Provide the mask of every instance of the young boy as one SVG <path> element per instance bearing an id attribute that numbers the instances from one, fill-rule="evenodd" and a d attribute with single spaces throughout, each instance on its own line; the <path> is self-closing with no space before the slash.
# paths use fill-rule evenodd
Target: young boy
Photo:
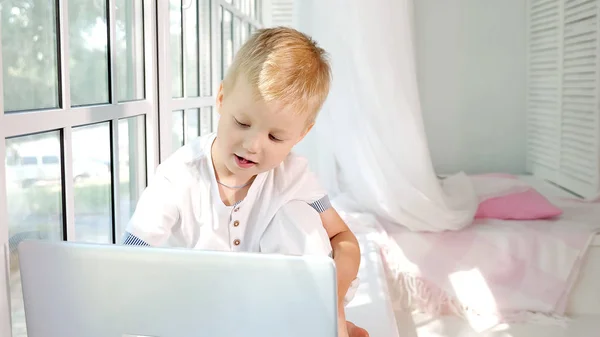
<path id="1" fill-rule="evenodd" d="M 291 153 L 292 148 L 309 132 L 328 93 L 330 84 L 330 68 L 323 51 L 310 38 L 295 30 L 287 28 L 262 29 L 250 38 L 239 50 L 219 90 L 216 103 L 220 117 L 216 134 L 201 137 L 177 151 L 157 168 L 156 175 L 142 195 L 130 222 L 124 240 L 125 244 L 180 247 L 197 249 L 305 255 L 310 254 L 332 254 L 338 270 L 338 306 L 341 336 L 368 336 L 366 331 L 345 320 L 344 304 L 355 288 L 360 256 L 357 240 L 330 204 L 326 193 L 309 170 L 305 160 Z"/>

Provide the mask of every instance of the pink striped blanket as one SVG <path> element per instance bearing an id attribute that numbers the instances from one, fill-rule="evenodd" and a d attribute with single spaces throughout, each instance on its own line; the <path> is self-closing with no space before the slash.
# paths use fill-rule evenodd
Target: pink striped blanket
<path id="1" fill-rule="evenodd" d="M 561 324 L 568 320 L 564 315 L 570 291 L 578 275 L 582 260 L 595 235 L 600 232 L 600 204 L 564 199 L 551 199 L 554 204 L 563 209 L 563 214 L 554 220 L 512 221 L 478 219 L 470 226 L 460 231 L 435 233 L 412 232 L 396 224 L 385 223 L 370 215 L 339 212 L 353 230 L 377 233 L 376 240 L 380 246 L 390 275 L 390 286 L 396 305 L 429 313 L 434 315 L 449 314 L 459 315 L 476 324 L 491 326 L 504 322 L 542 321 Z"/>

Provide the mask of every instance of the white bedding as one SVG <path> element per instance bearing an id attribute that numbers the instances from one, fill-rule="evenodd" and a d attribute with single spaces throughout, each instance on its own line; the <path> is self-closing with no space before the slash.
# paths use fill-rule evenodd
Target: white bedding
<path id="1" fill-rule="evenodd" d="M 352 229 L 358 232 L 363 250 L 363 263 L 360 274 L 366 281 L 349 309 L 349 318 L 366 327 L 373 337 L 379 336 L 444 337 L 481 337 L 485 336 L 528 337 L 542 336 L 547 337 L 577 337 L 592 336 L 600 320 L 600 289 L 597 285 L 600 278 L 600 236 L 597 236 L 591 248 L 579 278 L 575 283 L 567 311 L 570 315 L 575 311 L 577 315 L 563 328 L 555 326 L 528 324 L 518 324 L 500 325 L 490 329 L 484 330 L 472 326 L 469 322 L 457 317 L 449 316 L 438 318 L 429 317 L 425 314 L 413 314 L 406 312 L 396 312 L 395 319 L 390 318 L 392 302 L 388 288 L 382 281 L 384 277 L 377 245 L 372 242 L 378 240 L 363 233 L 373 229 L 367 218 L 350 224 Z M 528 182 L 544 195 L 551 197 L 573 197 L 569 193 L 559 188 L 526 175 L 523 180 Z M 594 312 L 595 307 L 598 311 Z"/>
<path id="2" fill-rule="evenodd" d="M 536 324 L 502 324 L 488 330 L 479 330 L 469 322 L 457 317 L 448 316 L 440 318 L 433 318 L 425 314 L 410 313 L 406 312 L 398 314 L 397 320 L 402 327 L 401 336 L 412 337 L 536 337 L 589 337 L 598 335 L 600 324 L 600 288 L 598 284 L 600 277 L 600 234 L 596 236 L 585 257 L 579 276 L 574 285 L 568 302 L 567 313 L 572 319 L 563 327 L 558 327 L 554 325 Z M 540 192 L 551 199 L 558 198 L 573 198 L 571 194 L 558 187 L 530 176 L 519 177 Z M 596 211 L 589 211 L 593 208 L 600 209 L 600 204 L 582 204 L 583 208 L 589 210 L 579 214 L 580 220 L 588 222 L 600 221 Z"/>

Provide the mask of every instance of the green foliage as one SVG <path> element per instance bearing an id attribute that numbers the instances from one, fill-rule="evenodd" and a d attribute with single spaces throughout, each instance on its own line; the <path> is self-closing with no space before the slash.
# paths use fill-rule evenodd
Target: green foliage
<path id="1" fill-rule="evenodd" d="M 106 0 L 68 0 L 68 34 L 59 34 L 58 29 L 56 0 L 3 0 L 0 4 L 0 19 L 2 23 L 2 47 L 4 90 L 4 105 L 6 111 L 14 111 L 53 108 L 59 107 L 59 36 L 68 36 L 69 57 L 67 66 L 70 82 L 71 105 L 103 104 L 109 101 L 108 41 L 107 10 Z M 133 4 L 133 0 L 120 0 L 119 14 L 123 13 L 121 19 L 116 22 L 117 36 L 123 41 L 127 25 L 124 20 L 131 21 L 133 13 L 130 8 Z M 126 43 L 116 43 L 118 54 L 129 53 L 134 46 L 129 35 Z M 124 56 L 117 60 L 122 63 L 120 73 L 132 72 Z M 126 86 L 124 82 L 119 97 L 132 97 L 127 91 L 132 84 Z M 121 78 L 127 80 L 130 74 L 117 74 Z"/>
<path id="2" fill-rule="evenodd" d="M 48 0 L 41 1 L 27 0 L 3 0 L 1 6 L 3 67 L 4 85 L 4 104 L 6 110 L 19 110 L 56 107 L 58 103 L 58 90 L 57 53 L 55 12 L 53 2 Z"/>

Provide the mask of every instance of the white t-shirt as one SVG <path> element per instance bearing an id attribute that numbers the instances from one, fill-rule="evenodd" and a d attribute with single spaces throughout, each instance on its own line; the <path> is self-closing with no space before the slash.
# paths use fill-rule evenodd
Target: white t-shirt
<path id="1" fill-rule="evenodd" d="M 244 200 L 233 206 L 225 206 L 219 195 L 210 151 L 217 134 L 211 134 L 199 138 L 181 148 L 158 167 L 155 175 L 142 194 L 127 228 L 127 232 L 123 242 L 127 244 L 146 244 L 152 246 L 163 246 L 228 251 L 261 252 L 261 238 L 274 216 L 282 206 L 291 201 L 304 201 L 320 212 L 330 207 L 326 192 L 320 185 L 316 177 L 309 169 L 307 160 L 292 153 L 275 169 L 259 174 L 252 184 Z"/>

